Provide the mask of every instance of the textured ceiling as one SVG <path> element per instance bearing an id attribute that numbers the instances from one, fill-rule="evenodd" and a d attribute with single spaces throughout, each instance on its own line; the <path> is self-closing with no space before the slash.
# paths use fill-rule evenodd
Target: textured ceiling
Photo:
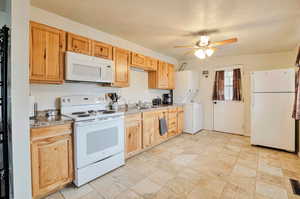
<path id="1" fill-rule="evenodd" d="M 41 0 L 31 0 L 32 5 L 71 19 L 98 29 L 105 32 L 113 34 L 143 46 L 173 57 L 179 60 L 193 57 L 193 55 L 188 56 L 183 56 L 185 49 L 173 49 L 174 45 L 194 44 L 199 38 L 196 36 L 191 36 L 191 33 L 203 30 L 210 30 L 217 29 L 219 31 L 210 35 L 213 41 L 226 39 L 233 37 L 238 37 L 239 41 L 238 43 L 220 47 L 214 56 L 226 56 L 246 54 L 267 53 L 290 50 L 295 48 L 300 42 L 300 0 L 252 0 L 248 1 L 244 0 L 53 0 L 49 1 Z"/>

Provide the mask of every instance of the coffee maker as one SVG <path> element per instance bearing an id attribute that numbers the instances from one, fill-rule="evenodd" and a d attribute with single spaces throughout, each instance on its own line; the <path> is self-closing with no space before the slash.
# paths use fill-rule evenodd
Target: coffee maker
<path id="1" fill-rule="evenodd" d="M 164 94 L 163 95 L 163 99 L 162 103 L 165 105 L 172 105 L 173 103 L 173 90 L 170 90 L 170 93 Z"/>

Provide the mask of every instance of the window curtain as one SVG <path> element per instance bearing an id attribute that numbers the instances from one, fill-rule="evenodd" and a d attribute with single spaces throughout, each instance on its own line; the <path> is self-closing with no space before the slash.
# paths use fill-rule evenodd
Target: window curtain
<path id="1" fill-rule="evenodd" d="M 241 101 L 242 99 L 242 89 L 241 85 L 242 87 L 241 80 L 241 70 L 239 69 L 234 69 L 233 72 L 233 99 L 231 100 L 237 101 Z"/>
<path id="2" fill-rule="evenodd" d="M 293 111 L 292 117 L 296 120 L 300 120 L 300 84 L 299 86 L 300 82 L 300 47 L 299 49 L 295 65 L 298 67 L 298 72 L 297 70 L 296 76 L 295 87 L 296 85 L 295 95 Z"/>
<path id="3" fill-rule="evenodd" d="M 224 100 L 224 73 L 226 72 L 222 71 L 216 71 L 215 76 L 214 84 L 213 95 L 213 100 Z"/>

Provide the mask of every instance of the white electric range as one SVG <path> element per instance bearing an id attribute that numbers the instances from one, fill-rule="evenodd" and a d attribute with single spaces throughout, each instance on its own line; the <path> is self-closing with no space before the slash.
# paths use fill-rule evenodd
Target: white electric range
<path id="1" fill-rule="evenodd" d="M 74 156 L 75 176 L 74 183 L 76 186 L 80 186 L 104 174 L 125 164 L 124 151 L 124 113 L 111 111 L 107 111 L 106 108 L 107 104 L 104 97 L 92 96 L 67 96 L 65 97 L 61 97 L 61 113 L 67 117 L 71 117 L 74 121 Z"/>

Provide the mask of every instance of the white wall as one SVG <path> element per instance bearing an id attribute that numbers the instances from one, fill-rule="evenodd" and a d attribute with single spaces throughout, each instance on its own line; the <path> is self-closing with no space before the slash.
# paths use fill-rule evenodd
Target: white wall
<path id="1" fill-rule="evenodd" d="M 0 27 L 1 27 L 6 24 L 7 24 L 8 18 L 8 14 L 6 12 L 0 11 Z"/>
<path id="2" fill-rule="evenodd" d="M 203 104 L 204 108 L 204 129 L 213 129 L 212 99 L 211 101 L 212 96 L 214 76 L 214 70 L 217 68 L 222 68 L 238 64 L 241 64 L 244 72 L 243 79 L 242 78 L 244 101 L 245 105 L 244 109 L 245 111 L 244 120 L 245 134 L 249 136 L 250 128 L 250 72 L 256 70 L 267 70 L 271 69 L 293 67 L 294 65 L 296 55 L 295 51 L 291 51 L 287 52 L 265 54 L 259 54 L 245 55 L 225 57 L 212 57 L 205 60 L 194 59 L 192 60 L 186 60 L 187 64 L 187 69 L 202 71 L 203 70 L 209 70 L 209 75 L 207 79 L 201 74 L 200 81 L 200 89 L 199 100 Z"/>
<path id="3" fill-rule="evenodd" d="M 140 100 L 148 101 L 157 96 L 160 96 L 167 91 L 148 89 L 148 76 L 146 72 L 137 70 L 131 70 L 130 75 L 130 87 L 121 89 L 117 88 L 101 87 L 97 84 L 85 83 L 67 83 L 63 85 L 44 85 L 32 84 L 30 87 L 30 92 L 32 96 L 34 96 L 39 105 L 39 110 L 42 110 L 52 108 L 58 108 L 57 101 L 58 97 L 66 95 L 79 94 L 101 94 L 99 93 L 114 91 L 120 93 L 128 102 L 136 102 Z M 68 19 L 35 7 L 31 7 L 31 20 L 55 27 L 93 39 L 101 41 L 123 48 L 156 58 L 177 65 L 177 60 L 173 58 L 166 56 L 145 48 L 129 41 L 123 39 L 106 33 Z"/>
<path id="4" fill-rule="evenodd" d="M 12 136 L 13 170 L 13 175 L 14 199 L 31 199 L 31 180 L 30 157 L 30 148 L 29 125 L 29 112 L 28 108 L 29 100 L 28 62 L 29 36 L 28 31 L 29 23 L 29 13 L 30 5 L 29 0 L 11 0 L 11 108 Z"/>
<path id="5" fill-rule="evenodd" d="M 8 11 L 9 9 L 9 5 L 8 0 L 0 0 L 0 27 L 9 23 L 9 15 Z"/>

